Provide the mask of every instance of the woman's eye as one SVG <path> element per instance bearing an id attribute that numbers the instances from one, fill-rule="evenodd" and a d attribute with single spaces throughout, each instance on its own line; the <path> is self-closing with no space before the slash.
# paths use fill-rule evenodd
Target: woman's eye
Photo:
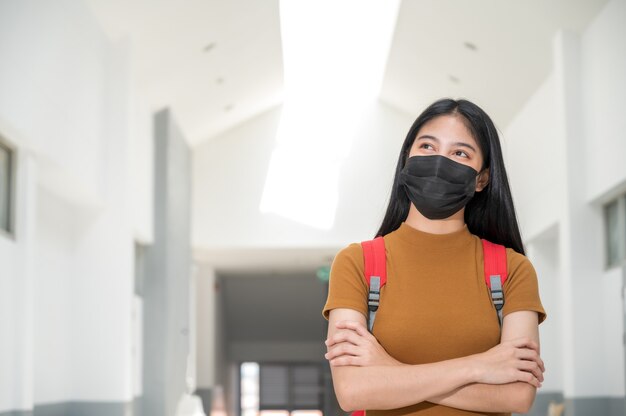
<path id="1" fill-rule="evenodd" d="M 424 143 L 420 145 L 420 148 L 426 148 L 426 146 L 429 146 L 432 150 L 432 145 L 431 145 L 428 143 Z"/>
<path id="2" fill-rule="evenodd" d="M 455 155 L 467 158 L 468 157 L 470 156 L 466 155 L 468 154 L 462 151 L 457 151 L 456 150 Z"/>

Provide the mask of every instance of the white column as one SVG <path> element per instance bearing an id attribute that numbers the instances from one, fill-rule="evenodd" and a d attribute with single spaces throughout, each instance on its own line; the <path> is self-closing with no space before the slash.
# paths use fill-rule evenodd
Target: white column
<path id="1" fill-rule="evenodd" d="M 216 278 L 214 269 L 207 265 L 198 266 L 196 286 L 197 312 L 197 385 L 199 389 L 212 389 L 216 384 L 216 369 L 217 343 L 224 340 L 217 339 L 216 322 L 217 318 L 216 297 Z"/>
<path id="2" fill-rule="evenodd" d="M 34 292 L 35 270 L 34 264 L 37 198 L 37 165 L 31 154 L 25 150 L 18 151 L 17 164 L 18 168 L 17 179 L 16 228 L 16 235 L 20 273 L 14 276 L 16 286 L 16 314 L 14 318 L 16 323 L 16 351 L 15 358 L 17 363 L 16 367 L 15 400 L 21 409 L 32 409 L 34 401 L 34 369 L 33 365 L 34 355 L 33 349 L 34 313 Z"/>
<path id="3" fill-rule="evenodd" d="M 605 358 L 598 350 L 597 340 L 603 339 L 602 263 L 602 213 L 587 202 L 585 189 L 587 170 L 585 153 L 584 118 L 582 111 L 580 41 L 578 34 L 561 31 L 554 37 L 554 65 L 558 118 L 562 131 L 558 148 L 565 154 L 565 173 L 559 234 L 561 267 L 560 280 L 563 333 L 563 356 L 564 394 L 566 398 L 588 396 L 604 396 L 606 390 L 604 373 L 606 368 Z"/>

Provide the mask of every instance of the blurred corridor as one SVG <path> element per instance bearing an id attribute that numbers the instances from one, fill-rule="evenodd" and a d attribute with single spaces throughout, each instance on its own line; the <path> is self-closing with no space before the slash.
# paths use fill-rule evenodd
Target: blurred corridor
<path id="1" fill-rule="evenodd" d="M 0 5 L 0 411 L 0 416 L 113 415 L 325 416 L 343 414 L 335 398 L 328 364 L 324 358 L 327 324 L 321 314 L 328 288 L 328 269 L 336 252 L 347 244 L 373 238 L 383 216 L 400 146 L 417 115 L 438 97 L 468 98 L 490 114 L 499 130 L 524 243 L 536 271 L 548 319 L 540 327 L 542 357 L 546 363 L 546 379 L 530 414 L 547 416 L 549 403 L 565 403 L 565 415 L 626 415 L 625 307 L 626 255 L 626 39 L 626 0 L 526 1 L 399 0 L 386 2 L 159 0 L 1 0 Z"/>

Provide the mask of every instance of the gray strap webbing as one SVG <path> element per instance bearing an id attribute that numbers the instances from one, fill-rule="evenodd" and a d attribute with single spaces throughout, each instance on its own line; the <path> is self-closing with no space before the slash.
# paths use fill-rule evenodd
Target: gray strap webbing
<path id="1" fill-rule="evenodd" d="M 502 327 L 503 316 L 502 315 L 502 310 L 504 303 L 504 296 L 501 283 L 501 279 L 500 275 L 491 275 L 490 278 L 491 287 L 490 288 L 492 301 L 497 312 L 500 328 Z"/>
<path id="2" fill-rule="evenodd" d="M 368 308 L 369 312 L 368 327 L 369 331 L 372 332 L 375 319 L 376 312 L 379 306 L 380 296 L 380 276 L 370 276 L 370 284 L 368 298 Z"/>

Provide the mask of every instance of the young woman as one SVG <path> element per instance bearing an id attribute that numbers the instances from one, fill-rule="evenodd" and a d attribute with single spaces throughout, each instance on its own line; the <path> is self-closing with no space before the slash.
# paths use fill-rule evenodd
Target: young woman
<path id="1" fill-rule="evenodd" d="M 364 258 L 360 243 L 349 244 L 337 253 L 331 267 L 329 293 L 322 315 L 329 320 L 326 357 L 330 363 L 335 392 L 344 411 L 367 409 L 367 415 L 462 415 L 492 413 L 504 415 L 527 412 L 543 379 L 544 365 L 540 357 L 538 325 L 547 317 L 539 298 L 536 272 L 525 254 L 517 222 L 497 132 L 491 120 L 481 108 L 466 100 L 441 99 L 430 106 L 414 121 L 401 149 L 388 208 L 377 235 L 384 238 L 387 262 L 387 282 L 381 291 L 381 299 L 372 333 L 367 330 L 367 286 L 364 276 Z M 485 280 L 481 238 L 506 246 L 508 277 L 504 285 L 505 302 L 501 329 Z"/>

